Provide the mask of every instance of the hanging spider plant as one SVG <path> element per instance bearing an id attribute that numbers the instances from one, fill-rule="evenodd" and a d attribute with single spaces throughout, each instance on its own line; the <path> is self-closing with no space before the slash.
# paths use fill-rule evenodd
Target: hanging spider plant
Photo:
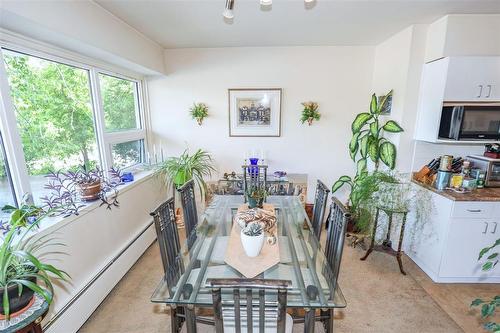
<path id="1" fill-rule="evenodd" d="M 211 157 L 209 153 L 203 150 L 199 149 L 191 156 L 187 148 L 179 157 L 170 157 L 160 166 L 158 172 L 166 177 L 166 182 L 169 187 L 173 185 L 178 188 L 185 184 L 189 180 L 194 179 L 200 190 L 201 198 L 206 194 L 207 186 L 203 177 L 211 177 L 212 173 L 216 171 Z"/>

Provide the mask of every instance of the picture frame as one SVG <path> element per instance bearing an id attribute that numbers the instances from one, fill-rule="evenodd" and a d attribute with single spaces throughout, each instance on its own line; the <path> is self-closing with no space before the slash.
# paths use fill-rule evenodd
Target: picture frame
<path id="1" fill-rule="evenodd" d="M 281 108 L 282 88 L 233 88 L 228 90 L 229 112 L 229 137 L 281 137 Z"/>

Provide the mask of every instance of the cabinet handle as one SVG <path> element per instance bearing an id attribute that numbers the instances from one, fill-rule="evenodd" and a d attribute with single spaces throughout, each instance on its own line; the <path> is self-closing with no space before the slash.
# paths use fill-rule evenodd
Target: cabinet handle
<path id="1" fill-rule="evenodd" d="M 482 222 L 485 224 L 485 228 L 483 232 L 481 233 L 486 234 L 487 233 L 488 227 L 489 226 L 487 222 Z"/>
<path id="2" fill-rule="evenodd" d="M 493 232 L 492 230 L 491 234 L 495 234 L 496 232 L 498 223 L 497 222 L 493 222 L 495 226 L 494 227 Z"/>
<path id="3" fill-rule="evenodd" d="M 468 212 L 477 213 L 481 212 L 481 209 L 467 209 Z"/>
<path id="4" fill-rule="evenodd" d="M 477 96 L 475 97 L 479 98 L 481 97 L 483 88 L 483 85 L 478 85 L 479 89 L 479 92 Z"/>
<path id="5" fill-rule="evenodd" d="M 491 95 L 492 89 L 492 85 L 487 85 L 488 91 L 486 96 L 484 97 L 489 98 Z"/>

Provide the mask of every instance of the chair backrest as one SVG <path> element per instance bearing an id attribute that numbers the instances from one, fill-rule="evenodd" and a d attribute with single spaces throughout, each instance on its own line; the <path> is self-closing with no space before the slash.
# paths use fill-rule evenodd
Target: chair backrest
<path id="1" fill-rule="evenodd" d="M 329 190 L 324 183 L 319 180 L 318 179 L 317 183 L 315 195 L 315 200 L 313 210 L 313 214 L 311 223 L 315 234 L 318 240 L 320 239 L 326 208 Z"/>
<path id="2" fill-rule="evenodd" d="M 174 198 L 170 198 L 159 206 L 154 211 L 150 213 L 154 220 L 160 252 L 163 267 L 167 284 L 170 290 L 177 284 L 177 282 L 184 270 L 182 258 L 180 252 L 181 247 L 175 217 L 174 202 Z"/>
<path id="3" fill-rule="evenodd" d="M 259 189 L 263 188 L 267 190 L 267 171 L 268 165 L 242 165 L 243 173 L 243 188 L 245 196 L 245 203 L 246 201 L 246 195 L 247 189 L 252 188 L 259 188 Z"/>
<path id="4" fill-rule="evenodd" d="M 329 222 L 325 251 L 325 255 L 331 269 L 331 275 L 328 279 L 334 289 L 337 283 L 340 270 L 340 266 L 342 257 L 346 228 L 351 215 L 347 209 L 336 197 L 332 197 L 332 202 L 330 207 Z"/>
<path id="5" fill-rule="evenodd" d="M 255 324 L 255 331 L 263 333 L 266 327 L 276 327 L 277 333 L 284 333 L 286 324 L 287 289 L 291 287 L 291 281 L 285 280 L 243 279 L 207 279 L 207 283 L 211 285 L 214 310 L 215 327 L 217 333 L 224 333 L 224 326 L 229 327 L 234 326 L 236 333 L 241 333 L 242 327 L 246 328 L 246 332 L 252 332 Z M 223 291 L 229 291 L 229 300 L 222 296 L 227 294 Z M 241 296 L 240 290 L 245 290 Z"/>
<path id="6" fill-rule="evenodd" d="M 183 211 L 183 216 L 186 233 L 186 237 L 189 239 L 191 235 L 195 233 L 194 229 L 195 230 L 198 223 L 198 217 L 196 204 L 194 184 L 194 180 L 192 179 L 183 185 L 177 190 L 180 192 Z"/>

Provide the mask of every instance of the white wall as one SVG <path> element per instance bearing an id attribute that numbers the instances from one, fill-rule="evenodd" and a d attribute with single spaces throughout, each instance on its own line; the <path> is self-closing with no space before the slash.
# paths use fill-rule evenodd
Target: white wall
<path id="1" fill-rule="evenodd" d="M 347 145 L 351 136 L 350 125 L 356 113 L 366 111 L 370 101 L 373 54 L 373 47 L 271 47 L 263 48 L 175 49 L 164 52 L 168 77 L 151 79 L 148 84 L 153 131 L 157 140 L 163 140 L 169 148 L 168 155 L 179 154 L 187 145 L 192 149 L 202 148 L 210 151 L 218 165 L 220 173 L 240 170 L 245 151 L 254 148 L 265 149 L 270 171 L 284 170 L 290 173 L 307 173 L 309 177 L 309 188 L 313 189 L 318 178 L 330 186 L 339 175 L 353 173 L 354 166 L 348 155 Z M 282 111 L 282 136 L 277 138 L 254 138 L 228 137 L 228 88 L 253 88 L 283 88 Z M 302 108 L 300 103 L 309 100 L 319 102 L 322 119 L 311 126 L 300 124 L 299 119 Z M 209 116 L 200 128 L 187 112 L 193 102 L 203 102 L 209 105 Z M 312 189 L 309 193 L 309 202 L 313 197 Z"/>
<path id="2" fill-rule="evenodd" d="M 500 41 L 499 37 L 500 27 L 500 15 L 496 14 L 490 15 L 448 15 L 436 21 L 430 25 L 428 33 L 428 43 L 426 51 L 426 62 L 449 56 L 469 56 L 492 55 L 500 55 Z"/>
<path id="3" fill-rule="evenodd" d="M 391 115 L 383 118 L 396 120 L 404 128 L 404 132 L 396 135 L 386 134 L 398 147 L 398 154 L 396 168 L 403 173 L 410 173 L 414 146 L 413 137 L 416 118 L 419 86 L 424 56 L 427 26 L 422 25 L 413 25 L 403 30 L 375 47 L 375 52 L 372 90 L 379 95 L 387 93 L 390 89 L 394 89 Z"/>
<path id="4" fill-rule="evenodd" d="M 0 26 L 11 31 L 76 52 L 145 74 L 156 74 L 164 72 L 162 47 L 146 37 L 92 1 L 14 1 L 8 0 L 0 2 Z"/>

